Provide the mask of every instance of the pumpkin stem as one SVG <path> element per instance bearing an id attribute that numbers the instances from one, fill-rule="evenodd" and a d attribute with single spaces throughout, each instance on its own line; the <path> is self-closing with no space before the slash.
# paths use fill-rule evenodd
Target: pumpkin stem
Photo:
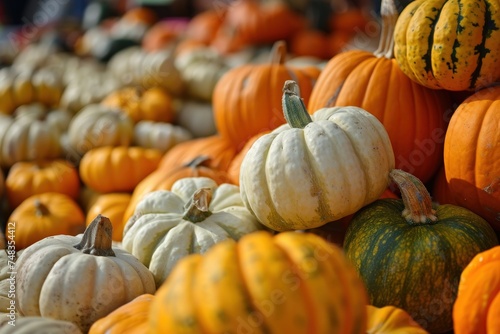
<path id="1" fill-rule="evenodd" d="M 112 230 L 113 228 L 110 219 L 99 214 L 86 229 L 79 244 L 72 246 L 75 248 L 82 251 L 82 253 L 98 256 L 116 256 L 112 248 Z"/>
<path id="2" fill-rule="evenodd" d="M 50 212 L 46 206 L 45 206 L 38 198 L 34 200 L 35 212 L 35 216 L 37 217 L 41 217 L 49 215 Z"/>
<path id="3" fill-rule="evenodd" d="M 196 223 L 200 222 L 204 220 L 209 217 L 213 213 L 209 209 L 209 207 L 212 197 L 213 192 L 212 189 L 204 187 L 199 189 L 195 192 L 190 200 L 185 207 L 186 210 L 183 219 Z"/>
<path id="4" fill-rule="evenodd" d="M 408 223 L 413 224 L 429 223 L 437 221 L 436 211 L 432 207 L 432 201 L 430 195 L 422 182 L 416 177 L 411 174 L 399 169 L 392 169 L 389 175 L 390 179 L 397 185 L 400 190 L 403 202 L 405 207 L 401 215 L 406 219 Z"/>
<path id="5" fill-rule="evenodd" d="M 282 40 L 279 40 L 274 43 L 270 53 L 270 63 L 272 64 L 279 65 L 283 65 L 285 62 L 287 54 L 286 42 Z"/>
<path id="6" fill-rule="evenodd" d="M 389 59 L 393 58 L 394 40 L 394 32 L 399 13 L 398 12 L 394 0 L 382 0 L 381 6 L 382 28 L 378 47 L 374 54 L 377 57 L 385 57 Z"/>
<path id="7" fill-rule="evenodd" d="M 299 87 L 295 81 L 291 80 L 286 80 L 283 89 L 282 106 L 285 118 L 287 122 L 291 127 L 296 128 L 304 128 L 308 124 L 312 122 L 312 119 L 307 110 L 302 98 L 301 99 L 300 94 Z"/>

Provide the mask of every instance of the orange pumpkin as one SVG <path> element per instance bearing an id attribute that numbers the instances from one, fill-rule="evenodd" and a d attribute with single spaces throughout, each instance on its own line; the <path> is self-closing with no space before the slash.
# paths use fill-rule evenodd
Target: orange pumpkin
<path id="1" fill-rule="evenodd" d="M 255 141 L 263 135 L 269 133 L 269 131 L 265 131 L 260 133 L 259 133 L 248 140 L 245 144 L 242 150 L 238 152 L 232 160 L 228 168 L 227 173 L 233 184 L 239 185 L 239 179 L 241 164 L 246 154 L 251 147 Z"/>
<path id="2" fill-rule="evenodd" d="M 206 45 L 210 44 L 215 37 L 219 28 L 223 22 L 227 8 L 224 7 L 213 10 L 208 10 L 197 14 L 190 20 L 188 24 L 184 35 L 187 40 L 192 40 L 200 42 Z"/>
<path id="3" fill-rule="evenodd" d="M 126 21 L 132 24 L 140 23 L 149 26 L 153 25 L 158 19 L 158 18 L 154 11 L 148 8 L 144 7 L 135 7 L 125 12 L 121 19 Z"/>
<path id="4" fill-rule="evenodd" d="M 201 155 L 186 163 L 172 168 L 173 169 L 159 169 L 152 173 L 137 185 L 133 192 L 132 197 L 123 217 L 124 225 L 133 214 L 137 204 L 143 197 L 147 193 L 157 190 L 170 190 L 173 184 L 179 179 L 189 177 L 207 177 L 213 179 L 217 184 L 230 183 L 230 180 L 227 174 L 227 172 L 211 167 L 211 160 L 209 157 Z"/>
<path id="5" fill-rule="evenodd" d="M 63 234 L 70 235 L 76 235 L 85 231 L 85 218 L 84 214 L 76 202 L 66 195 L 58 193 L 50 192 L 31 196 L 21 203 L 11 214 L 8 220 L 7 233 L 11 227 L 15 227 L 15 234 L 8 233 L 6 235 L 8 239 L 13 241 L 17 250 L 23 249 L 42 239 L 51 236 Z"/>
<path id="6" fill-rule="evenodd" d="M 86 226 L 90 225 L 95 218 L 100 214 L 108 218 L 111 222 L 113 227 L 112 236 L 112 240 L 117 241 L 121 241 L 122 239 L 124 226 L 123 223 L 123 216 L 127 207 L 130 202 L 132 195 L 127 193 L 109 193 L 107 194 L 100 194 L 92 203 L 86 214 Z"/>
<path id="7" fill-rule="evenodd" d="M 382 11 L 383 28 L 378 50 L 374 53 L 362 50 L 352 50 L 340 53 L 329 61 L 323 70 L 311 94 L 307 110 L 317 110 L 324 107 L 341 106 L 358 106 L 370 112 L 382 122 L 390 137 L 396 159 L 396 168 L 410 172 L 424 182 L 428 182 L 442 163 L 443 143 L 446 129 L 447 111 L 452 112 L 450 99 L 446 92 L 428 89 L 413 82 L 401 70 L 393 57 L 392 46 L 392 37 L 398 13 L 392 0 L 383 0 Z"/>
<path id="8" fill-rule="evenodd" d="M 164 154 L 158 168 L 160 170 L 168 172 L 181 166 L 189 163 L 198 157 L 203 156 L 208 158 L 205 162 L 210 167 L 218 170 L 227 171 L 231 162 L 236 154 L 236 152 L 231 142 L 218 135 L 214 135 L 208 137 L 198 138 L 179 143 Z"/>
<path id="9" fill-rule="evenodd" d="M 216 85 L 213 94 L 213 108 L 215 123 L 219 134 L 230 141 L 238 151 L 242 149 L 246 141 L 259 132 L 273 129 L 285 123 L 281 105 L 282 85 L 286 80 L 293 80 L 297 82 L 300 88 L 303 99 L 307 103 L 315 82 L 320 73 L 319 69 L 313 66 L 299 67 L 293 67 L 285 65 L 286 49 L 286 44 L 282 41 L 275 43 L 271 55 L 272 62 L 268 64 L 250 64 L 233 68 L 224 74 Z"/>
<path id="10" fill-rule="evenodd" d="M 155 296 L 151 294 L 144 294 L 137 297 L 131 301 L 118 308 L 103 318 L 100 319 L 93 324 L 90 329 L 88 334 L 142 334 L 147 332 L 148 324 L 148 319 L 150 306 Z"/>
<path id="11" fill-rule="evenodd" d="M 154 87 L 147 89 L 143 89 L 139 87 L 125 87 L 111 93 L 103 99 L 102 104 L 112 107 L 120 109 L 125 113 L 136 123 L 142 120 L 146 120 L 162 122 L 172 122 L 175 117 L 175 110 L 173 104 L 173 100 L 169 93 L 160 87 Z"/>
<path id="12" fill-rule="evenodd" d="M 465 207 L 486 219 L 496 230 L 500 231 L 500 102 L 500 86 L 482 89 L 465 100 L 455 111 L 451 118 L 449 127 L 446 133 L 444 145 L 444 164 L 447 181 L 451 190 L 454 194 L 458 205 Z"/>
<path id="13" fill-rule="evenodd" d="M 80 176 L 84 184 L 98 192 L 104 193 L 117 192 L 125 192 L 132 191 L 137 185 L 141 181 L 148 175 L 154 171 L 158 166 L 162 157 L 161 151 L 154 149 L 138 147 L 114 146 L 105 146 L 92 149 L 83 155 L 79 168 Z"/>
<path id="14" fill-rule="evenodd" d="M 47 160 L 28 162 L 23 161 L 15 163 L 9 170 L 5 183 L 8 203 L 11 209 L 14 209 L 30 196 L 47 192 L 55 192 L 65 194 L 76 200 L 78 198 L 80 189 L 80 180 L 77 168 L 68 161 L 61 159 L 55 159 L 53 160 Z"/>
<path id="15" fill-rule="evenodd" d="M 236 0 L 227 9 L 224 20 L 212 42 L 212 46 L 223 53 L 228 53 L 236 51 L 246 46 L 270 43 L 290 38 L 295 33 L 305 27 L 306 23 L 304 16 L 294 12 L 284 4 L 279 2 L 263 2 L 255 0 Z"/>
<path id="16" fill-rule="evenodd" d="M 142 40 L 142 48 L 149 52 L 153 52 L 161 50 L 170 46 L 180 37 L 180 31 L 178 31 L 167 21 L 160 21 L 152 26 L 145 34 Z"/>
<path id="17" fill-rule="evenodd" d="M 457 297 L 453 306 L 453 317 L 454 333 L 459 334 L 489 334 L 498 333 L 500 328 L 500 246 L 497 246 L 477 254 L 462 272 L 459 284 Z"/>

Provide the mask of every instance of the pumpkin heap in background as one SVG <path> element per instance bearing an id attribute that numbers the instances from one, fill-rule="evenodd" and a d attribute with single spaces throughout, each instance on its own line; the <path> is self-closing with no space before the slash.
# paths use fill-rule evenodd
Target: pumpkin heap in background
<path id="1" fill-rule="evenodd" d="M 493 333 L 498 327 L 498 243 L 500 134 L 499 123 L 498 56 L 499 5 L 495 1 L 458 3 L 452 0 L 418 0 L 409 4 L 399 17 L 394 2 L 383 0 L 380 19 L 362 4 L 296 0 L 235 0 L 230 3 L 215 1 L 209 9 L 190 18 L 162 18 L 147 6 L 108 12 L 100 1 L 88 6 L 98 15 L 86 17 L 77 30 L 57 31 L 60 26 L 43 28 L 0 71 L 0 215 L 2 222 L 0 269 L 0 319 L 0 333 L 10 332 L 11 272 L 16 269 L 16 330 L 65 330 L 72 333 L 119 333 L 126 331 L 161 333 L 381 333 Z M 57 43 L 48 31 L 62 38 Z"/>

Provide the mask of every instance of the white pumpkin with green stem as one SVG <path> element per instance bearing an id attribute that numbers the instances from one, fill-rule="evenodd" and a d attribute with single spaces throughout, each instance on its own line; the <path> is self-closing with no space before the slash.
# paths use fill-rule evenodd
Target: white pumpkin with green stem
<path id="1" fill-rule="evenodd" d="M 231 184 L 224 184 L 218 185 L 214 180 L 204 177 L 191 177 L 178 180 L 173 185 L 170 191 L 164 190 L 155 191 L 148 194 L 140 201 L 136 207 L 134 216 L 129 219 L 125 227 L 122 246 L 134 255 L 153 272 L 158 286 L 165 281 L 175 264 L 182 258 L 193 253 L 203 253 L 215 244 L 226 239 L 238 240 L 244 235 L 264 228 L 250 212 L 244 206 L 240 196 L 239 187 Z"/>
<path id="2" fill-rule="evenodd" d="M 147 293 L 153 294 L 156 290 L 152 273 L 131 254 L 119 248 L 112 248 L 112 225 L 108 218 L 99 215 L 87 228 L 84 234 L 79 236 L 60 235 L 46 238 L 26 248 L 16 262 L 17 278 L 16 305 L 20 314 L 24 316 L 40 316 L 73 322 L 85 333 L 95 321 L 142 294 Z"/>
<path id="3" fill-rule="evenodd" d="M 258 139 L 252 146 L 243 160 L 240 171 L 240 188 L 242 198 L 247 208 L 266 226 L 277 231 L 305 229 L 317 227 L 352 214 L 365 205 L 376 200 L 389 185 L 389 173 L 394 167 L 395 160 L 388 134 L 382 124 L 370 113 L 358 107 L 345 107 L 323 108 L 309 115 L 298 93 L 298 85 L 293 81 L 286 81 L 283 91 L 283 110 L 287 123 Z"/>

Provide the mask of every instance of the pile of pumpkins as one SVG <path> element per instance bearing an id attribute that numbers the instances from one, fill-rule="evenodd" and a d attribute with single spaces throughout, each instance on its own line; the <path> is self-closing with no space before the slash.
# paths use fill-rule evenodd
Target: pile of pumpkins
<path id="1" fill-rule="evenodd" d="M 231 7 L 200 14 L 187 23 L 155 23 L 154 14 L 140 9 L 119 19 L 105 38 L 132 36 L 142 43 L 122 48 L 103 62 L 93 55 L 92 42 L 99 34 L 91 30 L 81 38 L 74 54 L 62 53 L 42 44 L 27 45 L 0 74 L 0 187 L 3 236 L 0 255 L 0 333 L 201 333 L 497 333 L 500 328 L 500 144 L 500 14 L 498 1 L 414 0 L 400 14 L 392 0 L 382 0 L 378 49 L 358 48 L 327 53 L 313 48 L 325 60 L 291 59 L 290 47 L 307 27 L 303 17 L 284 3 L 237 0 Z M 268 43 L 264 60 L 253 59 L 249 47 Z M 348 15 L 350 28 L 367 26 Z"/>

